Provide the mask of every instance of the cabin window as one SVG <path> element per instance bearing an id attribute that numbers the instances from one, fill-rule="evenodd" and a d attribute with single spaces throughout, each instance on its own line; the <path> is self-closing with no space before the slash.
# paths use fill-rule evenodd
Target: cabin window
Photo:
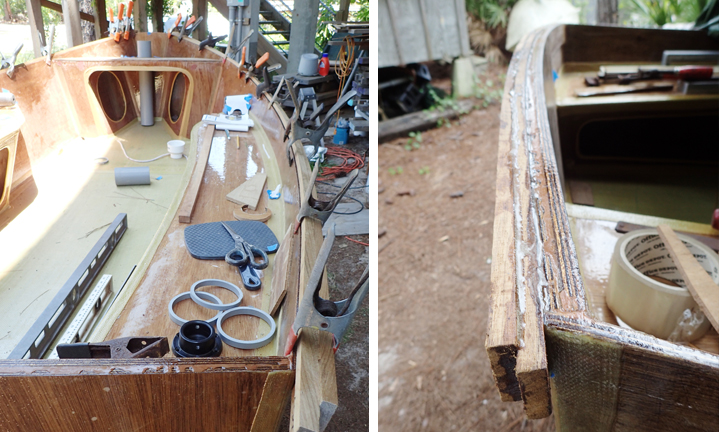
<path id="1" fill-rule="evenodd" d="M 98 76 L 97 87 L 97 94 L 104 112 L 108 119 L 114 122 L 119 122 L 124 118 L 127 110 L 127 105 L 125 95 L 120 80 L 113 72 L 104 71 Z"/>
<path id="2" fill-rule="evenodd" d="M 182 114 L 187 86 L 187 78 L 181 73 L 177 73 L 174 78 L 171 90 L 171 94 L 169 102 L 169 115 L 172 123 L 176 123 Z"/>
<path id="3" fill-rule="evenodd" d="M 2 202 L 5 196 L 5 185 L 8 167 L 9 159 L 9 148 L 0 149 L 0 203 Z"/>

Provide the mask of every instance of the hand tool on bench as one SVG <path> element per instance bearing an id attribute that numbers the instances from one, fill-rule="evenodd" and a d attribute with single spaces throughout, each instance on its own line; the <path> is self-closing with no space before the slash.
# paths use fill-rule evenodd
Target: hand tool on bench
<path id="1" fill-rule="evenodd" d="M 96 343 L 83 343 L 59 344 L 56 348 L 59 358 L 63 359 L 92 358 L 160 358 L 169 352 L 169 345 L 166 337 L 124 337 Z"/>
<path id="2" fill-rule="evenodd" d="M 227 253 L 224 260 L 231 265 L 237 266 L 244 285 L 249 291 L 255 291 L 261 289 L 261 281 L 256 271 L 257 270 L 266 268 L 268 264 L 268 258 L 266 253 L 262 250 L 247 242 L 224 222 L 221 223 L 233 239 L 235 243 L 234 248 Z M 256 257 L 260 258 L 259 262 L 256 261 Z"/>
<path id="3" fill-rule="evenodd" d="M 301 106 L 298 101 L 292 78 L 287 78 L 286 80 L 289 93 L 295 107 L 295 111 L 290 121 L 290 133 L 285 133 L 285 141 L 291 133 L 291 138 L 287 146 L 286 152 L 290 166 L 293 164 L 292 154 L 289 148 L 297 141 L 303 139 L 308 139 L 314 148 L 313 157 L 317 152 L 322 143 L 322 139 L 329 128 L 331 117 L 352 98 L 358 94 L 355 90 L 348 91 L 345 95 L 332 106 L 319 126 L 314 126 L 314 117 L 305 123 L 299 118 L 299 114 Z"/>
<path id="4" fill-rule="evenodd" d="M 222 40 L 226 38 L 227 36 L 228 35 L 224 35 L 217 37 L 213 37 L 211 33 L 208 33 L 208 37 L 199 44 L 199 50 L 201 51 L 204 47 L 209 46 L 213 48 L 214 48 L 217 42 Z"/>
<path id="5" fill-rule="evenodd" d="M 250 78 L 254 76 L 256 70 L 264 64 L 269 58 L 269 52 L 267 52 L 261 56 L 254 65 L 251 65 L 248 69 L 245 75 L 245 83 L 247 83 L 248 82 Z"/>
<path id="6" fill-rule="evenodd" d="M 203 20 L 203 16 L 200 16 L 194 23 L 189 26 L 186 27 L 185 31 L 185 35 L 189 37 L 191 37 L 192 33 L 196 30 Z"/>
<path id="7" fill-rule="evenodd" d="M 347 180 L 338 193 L 330 201 L 322 201 L 315 199 L 312 195 L 318 173 L 320 163 L 316 161 L 310 181 L 306 189 L 307 193 L 307 198 L 303 201 L 300 209 L 297 215 L 296 223 L 294 233 L 298 232 L 302 219 L 309 217 L 319 220 L 323 225 L 327 221 L 339 202 L 345 194 L 359 174 L 359 169 L 352 170 L 347 176 Z"/>
<path id="8" fill-rule="evenodd" d="M 621 94 L 645 92 L 664 91 L 670 91 L 674 89 L 674 83 L 665 81 L 661 81 L 659 82 L 641 82 L 628 85 L 623 85 L 617 84 L 611 85 L 606 85 L 599 87 L 593 87 L 590 89 L 579 89 L 575 90 L 575 94 L 579 97 L 583 97 L 604 96 Z"/>
<path id="9" fill-rule="evenodd" d="M 364 272 L 349 296 L 343 300 L 335 302 L 319 297 L 323 272 L 333 244 L 335 236 L 334 223 L 329 228 L 328 233 L 324 240 L 312 270 L 294 321 L 286 342 L 285 351 L 286 356 L 291 354 L 298 339 L 302 328 L 309 327 L 333 333 L 333 350 L 336 352 L 346 331 L 358 309 L 368 292 L 369 283 L 368 276 L 368 267 Z"/>
<path id="10" fill-rule="evenodd" d="M 167 34 L 169 40 L 172 36 L 172 32 L 176 30 L 180 30 L 179 26 L 181 22 L 182 18 L 182 17 L 181 13 L 178 13 L 177 18 L 175 22 L 173 27 L 171 28 L 170 29 Z"/>
<path id="11" fill-rule="evenodd" d="M 131 24 L 130 26 L 130 21 L 133 8 L 133 2 L 134 1 L 130 0 L 128 4 L 128 8 L 127 13 L 125 18 L 124 27 L 125 31 L 124 32 L 124 40 L 129 40 L 130 32 Z"/>
<path id="12" fill-rule="evenodd" d="M 623 68 L 618 66 L 601 66 L 597 77 L 604 81 L 617 81 L 621 84 L 628 84 L 635 81 L 660 79 L 669 80 L 681 80 L 690 81 L 711 79 L 714 73 L 714 68 L 710 66 L 644 66 Z"/>
<path id="13" fill-rule="evenodd" d="M 118 28 L 115 34 L 114 38 L 115 42 L 119 42 L 122 35 L 123 35 L 124 31 L 124 21 L 123 17 L 124 11 L 124 7 L 125 7 L 124 3 L 120 3 L 118 13 L 117 19 L 118 21 Z"/>
<path id="14" fill-rule="evenodd" d="M 184 26 L 181 30 L 178 38 L 178 42 L 181 42 L 188 26 L 192 25 L 196 20 L 195 16 L 190 16 L 188 20 L 187 19 Z"/>

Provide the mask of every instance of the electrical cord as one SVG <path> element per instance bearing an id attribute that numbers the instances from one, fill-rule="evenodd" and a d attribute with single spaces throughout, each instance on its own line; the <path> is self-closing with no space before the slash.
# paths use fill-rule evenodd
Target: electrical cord
<path id="1" fill-rule="evenodd" d="M 332 212 L 335 214 L 342 215 L 352 215 L 360 213 L 364 208 L 364 204 L 360 201 L 354 197 L 348 196 L 345 195 L 342 199 L 349 199 L 355 201 L 359 204 L 360 204 L 360 209 L 356 211 L 347 213 L 345 212 L 340 212 L 336 211 Z M 327 195 L 334 195 L 331 193 L 321 192 L 317 192 L 318 194 Z"/>
<path id="2" fill-rule="evenodd" d="M 146 160 L 139 160 L 131 158 L 127 153 L 121 141 L 117 140 L 117 141 L 120 145 L 125 157 L 131 161 L 139 163 L 147 163 L 152 162 L 167 156 L 170 156 L 170 153 L 163 154 L 154 158 Z M 183 154 L 183 158 L 187 158 L 187 156 Z"/>

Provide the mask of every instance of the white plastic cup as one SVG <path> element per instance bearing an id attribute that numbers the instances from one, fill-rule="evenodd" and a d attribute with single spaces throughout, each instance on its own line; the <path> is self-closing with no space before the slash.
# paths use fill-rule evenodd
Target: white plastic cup
<path id="1" fill-rule="evenodd" d="M 185 142 L 181 140 L 170 140 L 167 144 L 167 148 L 170 155 L 172 159 L 182 159 L 185 145 Z"/>

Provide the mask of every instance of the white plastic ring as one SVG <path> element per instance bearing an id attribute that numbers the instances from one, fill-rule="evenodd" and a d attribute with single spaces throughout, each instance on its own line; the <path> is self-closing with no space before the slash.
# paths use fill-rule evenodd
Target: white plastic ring
<path id="1" fill-rule="evenodd" d="M 184 300 L 191 298 L 191 292 L 184 292 L 174 297 L 169 303 L 168 307 L 168 311 L 171 321 L 177 325 L 181 326 L 189 321 L 182 318 L 177 315 L 174 311 L 174 306 L 178 303 Z M 210 293 L 201 291 L 197 293 L 200 297 L 204 297 L 208 300 L 210 300 L 218 304 L 222 304 L 222 301 L 216 296 Z M 217 320 L 222 313 L 220 310 L 213 318 L 206 320 L 209 324 L 214 325 Z"/>
<path id="2" fill-rule="evenodd" d="M 217 331 L 224 343 L 233 347 L 241 349 L 256 349 L 267 345 L 273 337 L 276 330 L 276 325 L 272 317 L 267 313 L 257 308 L 245 306 L 227 310 L 220 315 L 216 323 Z M 270 330 L 268 334 L 261 338 L 253 341 L 247 341 L 231 338 L 222 328 L 222 324 L 226 319 L 237 315 L 249 315 L 257 317 L 265 321 L 270 326 Z"/>
<path id="3" fill-rule="evenodd" d="M 243 298 L 243 294 L 240 288 L 233 284 L 222 280 L 214 279 L 205 279 L 199 281 L 192 285 L 190 292 L 190 296 L 197 304 L 210 309 L 221 311 L 224 311 L 239 306 Z M 217 304 L 213 304 L 201 299 L 196 289 L 205 286 L 215 286 L 227 289 L 237 295 L 237 300 L 231 303 L 225 304 L 221 303 Z"/>

